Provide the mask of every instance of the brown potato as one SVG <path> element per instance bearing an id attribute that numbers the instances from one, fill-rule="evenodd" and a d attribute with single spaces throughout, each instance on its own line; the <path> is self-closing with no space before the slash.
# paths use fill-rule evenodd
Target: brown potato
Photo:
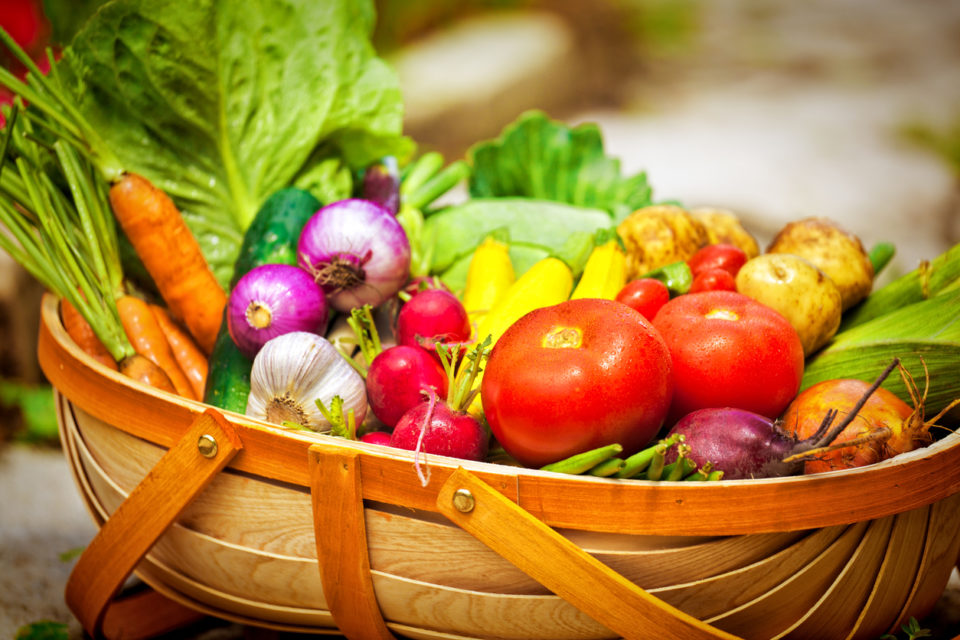
<path id="1" fill-rule="evenodd" d="M 701 207 L 689 210 L 692 216 L 704 224 L 708 237 L 708 244 L 717 244 L 722 243 L 731 244 L 738 247 L 746 253 L 748 259 L 758 256 L 760 252 L 758 243 L 754 236 L 744 228 L 738 216 L 730 210 L 706 207 Z"/>
<path id="2" fill-rule="evenodd" d="M 830 278 L 808 260 L 791 254 L 771 254 L 767 253 L 747 261 L 736 276 L 737 291 L 766 305 L 781 313 L 796 330 L 803 345 L 804 355 L 808 356 L 827 343 L 837 332 L 841 319 L 841 295 Z"/>
<path id="3" fill-rule="evenodd" d="M 683 208 L 671 205 L 653 205 L 639 209 L 631 214 L 618 225 L 617 232 L 623 240 L 626 250 L 628 279 L 632 279 L 665 265 L 688 259 L 708 242 L 706 230 L 703 224 L 695 219 Z"/>
<path id="4" fill-rule="evenodd" d="M 767 249 L 767 253 L 782 253 L 798 255 L 810 261 L 830 277 L 840 292 L 844 311 L 863 300 L 872 291 L 874 272 L 868 254 L 858 237 L 848 232 L 829 219 L 813 217 L 788 223 L 774 238 Z"/>

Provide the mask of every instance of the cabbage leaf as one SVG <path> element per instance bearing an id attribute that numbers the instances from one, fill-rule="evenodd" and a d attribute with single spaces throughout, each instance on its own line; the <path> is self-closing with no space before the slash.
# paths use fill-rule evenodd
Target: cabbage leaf
<path id="1" fill-rule="evenodd" d="M 243 2 L 224 0 L 116 0 L 101 7 L 74 37 L 57 67 L 81 114 L 97 131 L 125 170 L 139 172 L 175 199 L 222 285 L 227 286 L 244 231 L 263 202 L 276 190 L 291 185 L 312 189 L 322 202 L 351 195 L 351 173 L 384 156 L 409 157 L 414 143 L 402 135 L 403 102 L 397 76 L 375 52 L 369 38 L 375 21 L 373 3 L 366 0 L 262 0 Z"/>

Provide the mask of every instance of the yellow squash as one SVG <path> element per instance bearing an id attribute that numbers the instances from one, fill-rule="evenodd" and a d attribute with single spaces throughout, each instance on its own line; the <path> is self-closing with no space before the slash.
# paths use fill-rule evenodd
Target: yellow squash
<path id="1" fill-rule="evenodd" d="M 600 298 L 613 300 L 626 283 L 626 256 L 617 239 L 613 239 L 594 247 L 586 263 L 580 279 L 570 299 L 589 298 Z"/>
<path id="2" fill-rule="evenodd" d="M 470 320 L 471 325 L 475 330 L 480 321 L 497 303 L 504 295 L 516 279 L 514 270 L 506 244 L 492 237 L 487 237 L 475 250 L 468 269 L 462 301 Z"/>

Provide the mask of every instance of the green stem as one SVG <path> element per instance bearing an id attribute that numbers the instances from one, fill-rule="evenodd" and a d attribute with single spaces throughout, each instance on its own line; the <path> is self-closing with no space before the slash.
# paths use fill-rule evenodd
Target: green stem
<path id="1" fill-rule="evenodd" d="M 618 457 L 614 457 L 596 465 L 588 470 L 586 474 L 599 477 L 609 477 L 615 475 L 622 467 L 624 463 L 623 459 Z"/>
<path id="2" fill-rule="evenodd" d="M 668 448 L 680 442 L 681 438 L 680 434 L 673 434 L 667 438 L 628 457 L 625 461 L 624 465 L 615 476 L 619 478 L 631 478 L 635 477 L 646 470 L 650 465 L 656 452 L 656 447 L 662 443 Z"/>
<path id="3" fill-rule="evenodd" d="M 399 188 L 401 197 L 404 198 L 409 194 L 416 191 L 442 168 L 444 160 L 443 155 L 438 152 L 427 152 L 415 160 L 411 165 L 407 167 Z"/>
<path id="4" fill-rule="evenodd" d="M 406 202 L 410 207 L 421 210 L 447 192 L 470 175 L 470 168 L 464 161 L 458 160 L 445 168 L 431 178 L 424 184 L 409 195 Z"/>
<path id="5" fill-rule="evenodd" d="M 541 467 L 541 470 L 548 471 L 572 474 L 582 474 L 599 464 L 621 453 L 623 449 L 621 445 L 616 443 L 589 450 Z"/>

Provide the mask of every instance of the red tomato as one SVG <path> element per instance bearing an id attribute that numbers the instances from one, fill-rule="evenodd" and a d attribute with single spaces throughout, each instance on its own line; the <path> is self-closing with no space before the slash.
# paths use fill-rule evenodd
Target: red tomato
<path id="1" fill-rule="evenodd" d="M 730 272 L 720 268 L 710 268 L 698 272 L 689 288 L 688 293 L 695 293 L 699 292 L 720 290 L 725 291 L 736 291 L 736 282 L 734 277 Z"/>
<path id="2" fill-rule="evenodd" d="M 661 307 L 669 300 L 670 295 L 667 286 L 661 281 L 654 278 L 640 278 L 627 283 L 616 296 L 616 300 L 627 305 L 640 313 L 648 320 L 652 320 Z"/>
<path id="3" fill-rule="evenodd" d="M 694 276 L 703 271 L 710 269 L 722 269 L 734 276 L 746 262 L 748 257 L 744 251 L 738 247 L 730 244 L 719 243 L 702 247 L 688 260 L 688 264 Z"/>
<path id="4" fill-rule="evenodd" d="M 675 391 L 668 424 L 697 409 L 729 407 L 752 411 L 773 419 L 780 415 L 797 393 L 804 368 L 803 348 L 797 333 L 782 315 L 770 308 L 742 294 L 728 291 L 709 291 L 678 296 L 665 305 L 657 315 L 653 324 L 669 346 L 674 370 Z"/>
<path id="5" fill-rule="evenodd" d="M 669 408 L 672 391 L 671 363 L 667 346 L 648 320 L 619 302 L 600 299 L 576 299 L 530 312 L 511 326 L 495 344 L 486 366 L 481 389 L 483 409 L 494 436 L 511 456 L 525 466 L 540 467 L 583 451 L 613 443 L 622 444 L 625 453 L 633 453 L 656 435 Z"/>

